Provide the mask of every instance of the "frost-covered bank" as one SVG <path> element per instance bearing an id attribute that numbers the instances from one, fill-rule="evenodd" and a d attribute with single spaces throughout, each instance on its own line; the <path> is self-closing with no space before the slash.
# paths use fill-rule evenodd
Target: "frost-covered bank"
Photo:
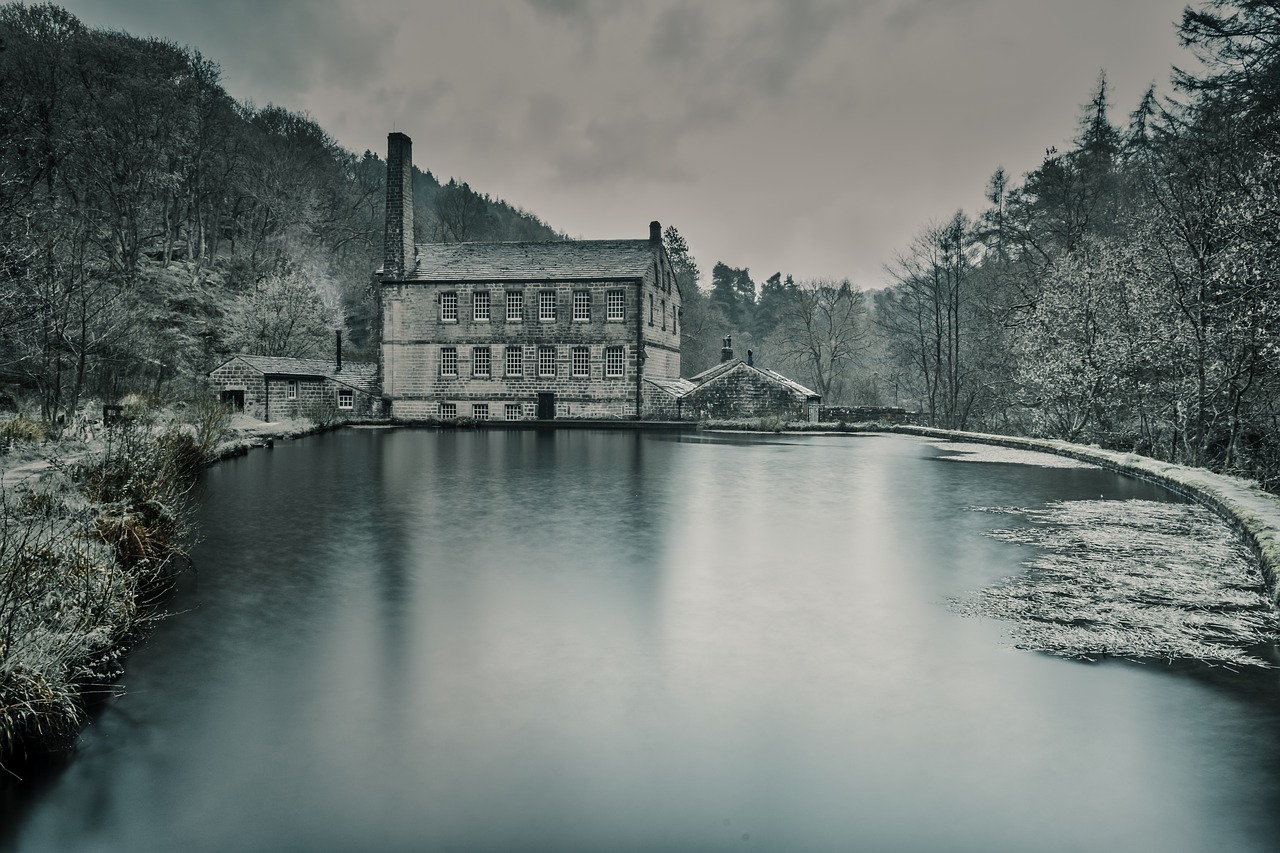
<path id="1" fill-rule="evenodd" d="M 1276 641 L 1278 622 L 1256 563 L 1234 534 L 1208 509 L 1200 505 L 1139 500 L 1077 500 L 1053 502 L 1043 508 L 973 507 L 1020 520 L 1025 525 L 990 531 L 990 535 L 1005 541 L 1036 546 L 1037 554 L 1025 564 L 1027 571 L 952 604 L 959 613 L 1010 620 L 1015 644 L 1020 648 L 1071 657 L 1113 656 L 1134 659 L 1193 660 L 1226 665 L 1268 665 L 1253 653 L 1256 647 Z"/>
<path id="2" fill-rule="evenodd" d="M 1077 445 L 1062 441 L 990 434 L 971 433 L 910 426 L 891 427 L 893 432 L 931 437 L 954 442 L 970 442 L 1049 453 L 1085 462 L 1158 484 L 1212 509 L 1239 532 L 1258 558 L 1273 601 L 1280 603 L 1280 498 L 1267 492 L 1251 481 L 1214 473 L 1203 469 L 1163 462 L 1135 454 Z"/>
<path id="3" fill-rule="evenodd" d="M 102 448 L 73 461 L 52 460 L 48 471 L 0 493 L 0 762 L 7 770 L 68 747 L 84 721 L 86 699 L 111 691 L 123 655 L 155 616 L 155 603 L 185 559 L 184 544 L 189 534 L 186 498 L 207 455 L 193 428 L 160 428 L 146 420 L 135 420 L 106 429 Z"/>

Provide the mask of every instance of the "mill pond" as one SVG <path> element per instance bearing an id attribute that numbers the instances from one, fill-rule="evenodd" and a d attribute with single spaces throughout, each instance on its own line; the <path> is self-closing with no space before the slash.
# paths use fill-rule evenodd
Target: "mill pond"
<path id="1" fill-rule="evenodd" d="M 289 443 L 211 468 L 202 491 L 196 564 L 168 605 L 173 614 L 127 662 L 125 696 L 108 704 L 83 734 L 77 756 L 9 817 L 0 842 L 18 851 L 798 850 L 1274 850 L 1280 842 L 1280 685 L 1275 670 L 1246 664 L 1087 662 L 1016 649 L 1029 633 L 982 602 L 1051 572 L 1053 554 L 1125 549 L 1099 535 L 1098 518 L 1132 518 L 1150 564 L 1232 566 L 1221 590 L 1258 623 L 1256 576 L 1224 525 L 1157 487 L 1091 467 L 1050 467 L 1033 454 L 975 457 L 916 438 L 885 436 L 747 436 L 575 431 L 348 430 Z M 1158 554 L 1158 533 L 1166 524 L 1189 534 L 1180 553 Z M 1231 655 L 1275 659 L 1270 644 L 1244 644 Z"/>

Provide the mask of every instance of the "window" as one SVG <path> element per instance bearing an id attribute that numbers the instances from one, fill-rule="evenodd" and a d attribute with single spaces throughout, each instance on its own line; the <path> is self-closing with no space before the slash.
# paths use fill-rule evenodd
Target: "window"
<path id="1" fill-rule="evenodd" d="M 349 410 L 353 409 L 353 393 L 352 389 L 340 388 L 337 394 L 337 408 L 340 410 Z"/>
<path id="2" fill-rule="evenodd" d="M 556 350 L 554 346 L 538 346 L 538 375 L 541 377 L 554 377 L 556 374 Z"/>
<path id="3" fill-rule="evenodd" d="M 622 377 L 624 374 L 624 348 L 620 346 L 605 347 L 604 353 L 605 359 L 605 373 L 606 377 Z"/>
<path id="4" fill-rule="evenodd" d="M 298 380 L 288 380 L 286 383 L 286 400 L 296 400 L 298 397 Z"/>
<path id="5" fill-rule="evenodd" d="M 508 376 L 523 376 L 524 372 L 523 352 L 523 348 L 519 346 L 507 346 L 505 352 L 505 374 Z"/>
<path id="6" fill-rule="evenodd" d="M 490 416 L 489 413 L 489 405 L 486 403 L 477 403 L 472 405 L 472 412 L 474 420 L 488 420 Z"/>
<path id="7" fill-rule="evenodd" d="M 609 321 L 625 321 L 626 317 L 626 313 L 625 292 L 621 290 L 611 290 L 606 292 L 606 319 Z"/>
<path id="8" fill-rule="evenodd" d="M 473 322 L 489 322 L 490 318 L 490 293 L 486 291 L 475 291 L 472 296 L 473 306 Z"/>
<path id="9" fill-rule="evenodd" d="M 473 376 L 486 377 L 490 375 L 491 369 L 491 352 L 489 347 L 474 347 L 472 351 L 472 370 Z"/>
<path id="10" fill-rule="evenodd" d="M 441 402 L 439 405 L 439 415 L 441 419 L 452 419 L 457 417 L 457 408 L 455 403 L 451 403 Z"/>
<path id="11" fill-rule="evenodd" d="M 678 311 L 675 305 L 672 305 L 672 330 L 673 334 L 677 332 Z"/>
<path id="12" fill-rule="evenodd" d="M 458 322 L 458 301 L 456 292 L 446 292 L 439 295 L 440 317 L 440 322 Z"/>
<path id="13" fill-rule="evenodd" d="M 445 347 L 441 349 L 440 368 L 440 376 L 457 376 L 458 368 L 458 357 L 456 347 Z"/>
<path id="14" fill-rule="evenodd" d="M 553 291 L 541 291 L 539 294 L 539 321 L 554 321 L 556 318 L 556 293 Z"/>
<path id="15" fill-rule="evenodd" d="M 520 322 L 523 320 L 524 308 L 524 296 L 523 291 L 508 291 L 505 293 L 506 309 L 506 318 L 507 322 Z"/>
<path id="16" fill-rule="evenodd" d="M 655 303 L 654 294 L 649 294 L 649 314 L 648 325 L 653 326 L 655 323 Z"/>
<path id="17" fill-rule="evenodd" d="M 505 420 L 521 420 L 523 415 L 521 404 L 515 403 L 507 403 L 505 406 Z"/>
<path id="18" fill-rule="evenodd" d="M 589 291 L 582 290 L 573 292 L 572 315 L 573 322 L 589 322 L 591 318 L 591 296 Z"/>
<path id="19" fill-rule="evenodd" d="M 664 298 L 661 302 L 661 328 L 665 331 L 667 327 L 667 310 L 666 301 Z"/>
<path id="20" fill-rule="evenodd" d="M 585 346 L 573 346 L 571 353 L 571 375 L 578 378 L 589 377 L 589 348 Z"/>

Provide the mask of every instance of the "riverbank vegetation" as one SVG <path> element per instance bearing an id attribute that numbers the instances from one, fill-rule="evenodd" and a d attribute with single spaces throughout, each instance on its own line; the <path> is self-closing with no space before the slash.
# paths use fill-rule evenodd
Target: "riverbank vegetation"
<path id="1" fill-rule="evenodd" d="M 0 766 L 10 771 L 69 746 L 83 723 L 88 703 L 114 692 L 122 656 L 158 616 L 157 605 L 185 560 L 190 535 L 188 497 L 198 472 L 221 438 L 221 431 L 200 423 L 162 423 L 147 411 L 137 410 L 105 429 L 99 441 L 77 458 L 60 457 L 51 468 L 0 491 Z"/>

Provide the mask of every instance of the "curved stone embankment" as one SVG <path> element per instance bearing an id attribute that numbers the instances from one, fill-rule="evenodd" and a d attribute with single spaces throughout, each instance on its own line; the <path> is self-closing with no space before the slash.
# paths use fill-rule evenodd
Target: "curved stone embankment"
<path id="1" fill-rule="evenodd" d="M 1052 453 L 1092 464 L 1157 484 L 1212 509 L 1240 533 L 1258 558 L 1273 602 L 1280 604 L 1280 497 L 1264 491 L 1252 482 L 1196 468 L 1164 462 L 1135 454 L 1073 444 L 1063 441 L 947 430 L 903 425 L 883 428 L 879 431 L 920 436 L 945 440 L 988 444 L 1026 450 Z"/>

